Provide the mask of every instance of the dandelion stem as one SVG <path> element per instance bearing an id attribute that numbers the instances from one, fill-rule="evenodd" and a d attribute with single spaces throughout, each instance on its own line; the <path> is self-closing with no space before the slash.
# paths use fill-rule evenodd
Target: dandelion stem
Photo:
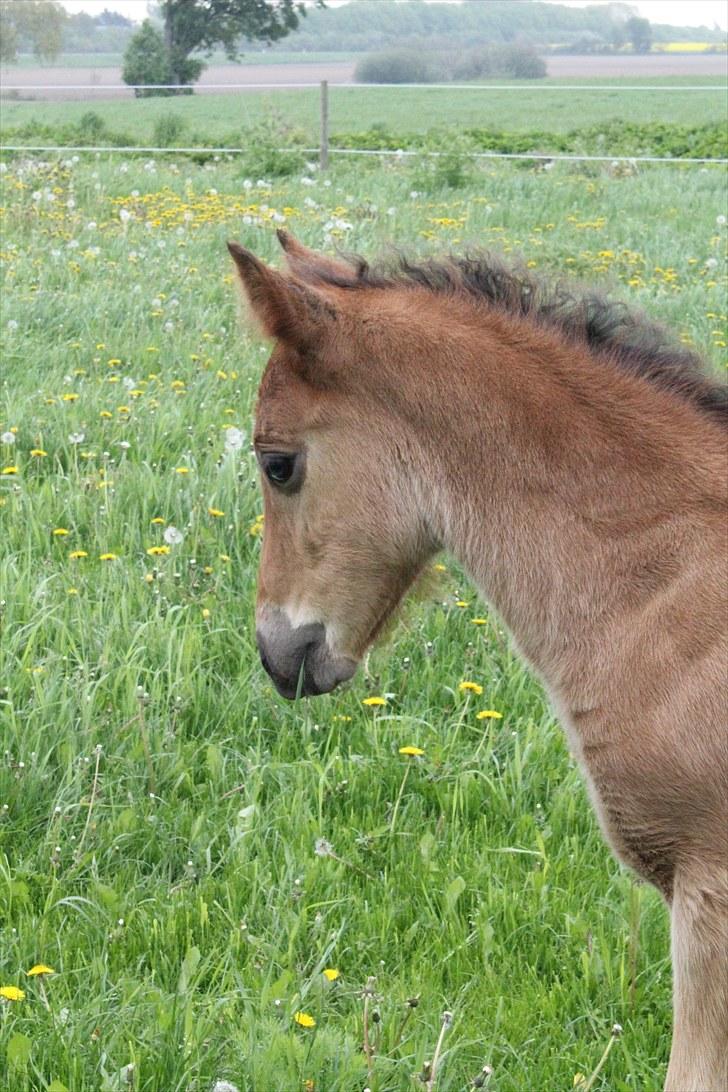
<path id="1" fill-rule="evenodd" d="M 144 752 L 148 775 L 148 790 L 150 794 L 156 795 L 156 781 L 148 735 L 144 714 L 144 699 L 140 697 L 139 704 L 139 717 L 140 735 Z"/>
<path id="2" fill-rule="evenodd" d="M 435 1087 L 438 1066 L 443 1043 L 446 1032 L 450 1026 L 452 1019 L 452 1014 L 446 1011 L 443 1015 L 441 1027 L 430 1069 L 429 1077 L 427 1081 L 426 1088 L 427 1092 L 432 1092 Z"/>
<path id="3" fill-rule="evenodd" d="M 600 1060 L 583 1088 L 583 1092 L 590 1092 L 597 1077 L 603 1068 L 606 1062 L 616 1040 L 621 1032 L 621 1027 L 618 1032 L 616 1024 Z"/>
<path id="4" fill-rule="evenodd" d="M 639 950 L 639 936 L 641 909 L 641 890 L 633 880 L 630 890 L 629 952 L 629 989 L 628 1002 L 631 1010 L 634 1006 L 636 987 L 638 948 Z"/>
<path id="5" fill-rule="evenodd" d="M 96 749 L 96 757 L 94 774 L 85 825 L 76 851 L 79 855 L 85 841 L 90 824 L 92 812 L 96 797 L 98 782 L 98 778 L 101 754 L 101 748 L 99 744 Z"/>
<path id="6" fill-rule="evenodd" d="M 405 769 L 405 771 L 394 806 L 390 824 L 390 835 L 394 833 L 397 816 L 410 769 L 410 764 L 408 763 Z"/>
<path id="7" fill-rule="evenodd" d="M 393 1045 L 388 1053 L 392 1053 L 400 1046 L 406 1026 L 412 1014 L 414 1006 L 408 1004 L 404 1015 L 400 1023 Z"/>
<path id="8" fill-rule="evenodd" d="M 373 1061 L 374 1049 L 371 1043 L 369 1033 L 369 1004 L 373 991 L 374 978 L 368 978 L 364 993 L 363 1032 L 363 1051 L 365 1055 L 367 1063 L 368 1079 L 368 1084 L 371 1089 L 373 1083 Z"/>

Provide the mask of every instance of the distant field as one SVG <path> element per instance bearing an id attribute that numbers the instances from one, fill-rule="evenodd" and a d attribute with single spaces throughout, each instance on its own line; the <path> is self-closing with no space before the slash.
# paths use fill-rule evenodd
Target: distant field
<path id="1" fill-rule="evenodd" d="M 334 138 L 337 132 L 359 132 L 378 124 L 398 133 L 422 132 L 436 126 L 487 126 L 516 131 L 541 129 L 557 133 L 626 117 L 635 123 L 660 122 L 696 126 L 724 120 L 725 97 L 714 90 L 681 94 L 619 90 L 619 80 L 610 91 L 589 91 L 589 85 L 599 81 L 582 81 L 581 92 L 544 90 L 557 82 L 549 81 L 518 91 L 435 88 L 332 88 L 330 96 L 330 131 Z M 97 113 L 111 131 L 124 133 L 142 144 L 152 142 L 156 119 L 173 111 L 185 124 L 183 143 L 190 143 L 203 134 L 206 140 L 221 141 L 275 113 L 288 125 L 299 129 L 311 144 L 319 139 L 319 90 L 278 90 L 122 101 L 46 102 L 4 101 L 0 131 L 5 142 L 14 129 L 34 122 L 55 127 L 78 122 L 90 109 Z M 721 79 L 714 77 L 700 81 L 720 89 Z"/>
<path id="2" fill-rule="evenodd" d="M 355 55 L 346 51 L 336 52 L 329 51 L 313 52 L 271 52 L 251 50 L 243 53 L 238 63 L 244 65 L 274 64 L 279 65 L 310 63 L 324 63 L 351 60 Z M 121 68 L 123 61 L 123 55 L 119 53 L 61 53 L 53 63 L 53 67 L 76 68 L 88 69 L 114 67 Z M 9 76 L 17 69 L 40 69 L 37 57 L 31 54 L 19 55 L 17 63 L 3 68 L 3 78 L 10 82 Z M 209 64 L 215 66 L 227 66 L 231 65 L 223 52 L 214 52 L 211 57 L 206 59 Z"/>

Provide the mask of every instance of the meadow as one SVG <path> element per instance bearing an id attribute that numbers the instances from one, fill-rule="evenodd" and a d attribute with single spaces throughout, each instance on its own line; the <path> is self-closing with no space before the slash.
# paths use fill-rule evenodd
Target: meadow
<path id="1" fill-rule="evenodd" d="M 685 126 L 725 123 L 724 81 L 719 77 L 670 77 L 670 85 L 705 86 L 705 91 L 659 93 L 655 91 L 624 92 L 617 79 L 535 81 L 523 91 L 434 88 L 331 87 L 329 101 L 332 144 L 339 133 L 359 132 L 377 126 L 405 136 L 445 126 L 451 134 L 455 118 L 459 129 L 476 126 L 516 132 L 538 130 L 562 134 L 571 130 L 627 120 L 634 125 L 657 123 Z M 106 100 L 90 91 L 83 102 L 56 102 L 4 99 L 0 127 L 3 142 L 39 143 L 26 128 L 39 122 L 53 130 L 78 123 L 92 110 L 110 131 L 126 133 L 132 142 L 155 144 L 155 125 L 172 111 L 183 123 L 183 143 L 234 141 L 237 148 L 247 129 L 262 123 L 274 127 L 276 116 L 285 119 L 285 128 L 309 143 L 318 143 L 320 96 L 318 88 L 287 90 L 253 91 L 133 100 Z M 628 84 L 647 88 L 666 84 L 664 78 L 628 80 Z M 578 82 L 582 90 L 575 110 L 575 94 L 556 88 Z M 589 85 L 601 87 L 614 85 L 614 91 L 588 91 Z M 503 88 L 510 81 L 485 81 Z"/>
<path id="2" fill-rule="evenodd" d="M 539 686 L 513 652 L 499 622 L 447 557 L 440 558 L 390 634 L 347 688 L 329 696 L 288 704 L 276 695 L 258 661 L 253 632 L 255 577 L 264 524 L 250 434 L 255 391 L 268 348 L 241 324 L 225 239 L 232 238 L 277 261 L 274 228 L 283 224 L 311 247 L 379 253 L 390 244 L 432 253 L 479 245 L 522 256 L 533 269 L 611 288 L 704 352 L 710 368 L 725 367 L 725 194 L 722 168 L 555 165 L 548 171 L 495 163 L 449 180 L 430 163 L 336 163 L 324 177 L 311 164 L 285 179 L 248 177 L 236 159 L 135 158 L 125 154 L 52 159 L 6 158 L 0 168 L 3 277 L 0 412 L 0 726 L 0 1086 L 19 1092 L 173 1092 L 402 1090 L 428 1087 L 426 1069 L 442 1036 L 437 1090 L 488 1087 L 503 1092 L 554 1089 L 658 1090 L 670 1042 L 668 926 L 660 898 L 615 863 L 603 843 L 578 774 Z"/>

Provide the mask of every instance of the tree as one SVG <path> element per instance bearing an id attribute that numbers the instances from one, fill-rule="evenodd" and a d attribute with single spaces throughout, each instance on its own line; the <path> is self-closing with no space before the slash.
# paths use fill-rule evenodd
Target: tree
<path id="1" fill-rule="evenodd" d="M 0 62 L 11 63 L 16 60 L 18 49 L 31 48 L 38 57 L 45 61 L 54 59 L 62 48 L 63 29 L 67 16 L 61 5 L 53 0 L 12 0 L 4 0 L 0 5 Z"/>
<path id="2" fill-rule="evenodd" d="M 237 59 L 241 39 L 260 40 L 271 44 L 298 27 L 300 18 L 306 14 L 302 0 L 160 0 L 159 9 L 163 22 L 163 43 L 169 75 L 165 82 L 188 84 L 199 78 L 205 62 L 191 56 L 195 52 L 210 52 L 217 47 L 222 47 L 230 60 Z M 143 27 L 132 40 L 129 50 L 143 31 L 150 41 L 150 32 Z M 323 6 L 323 0 L 317 0 L 317 6 Z"/>
<path id="3" fill-rule="evenodd" d="M 632 44 L 634 51 L 638 53 L 649 53 L 652 43 L 652 29 L 649 20 L 645 18 L 634 16 L 627 20 L 625 24 L 625 30 Z"/>
<path id="4" fill-rule="evenodd" d="M 128 85 L 169 84 L 175 82 L 171 69 L 163 35 L 150 20 L 145 20 L 138 32 L 131 39 L 124 55 L 122 78 Z M 135 94 L 138 98 L 154 95 L 170 95 L 175 93 L 163 87 L 156 89 L 136 87 Z"/>

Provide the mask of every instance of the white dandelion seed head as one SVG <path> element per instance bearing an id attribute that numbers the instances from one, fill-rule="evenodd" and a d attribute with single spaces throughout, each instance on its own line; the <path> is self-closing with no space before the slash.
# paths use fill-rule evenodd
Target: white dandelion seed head
<path id="1" fill-rule="evenodd" d="M 716 217 L 716 224 L 719 226 L 725 226 L 728 221 L 726 216 L 721 214 Z"/>
<path id="2" fill-rule="evenodd" d="M 3 444 L 12 445 L 16 443 L 16 438 L 15 434 L 9 431 L 7 431 L 0 435 L 0 440 Z"/>
<path id="3" fill-rule="evenodd" d="M 238 1087 L 231 1082 L 223 1079 L 224 1080 L 216 1080 L 212 1086 L 210 1092 L 239 1092 Z"/>
<path id="4" fill-rule="evenodd" d="M 331 855 L 333 851 L 333 846 L 325 838 L 318 838 L 315 842 L 314 850 L 316 855 L 322 857 L 327 857 Z"/>
<path id="5" fill-rule="evenodd" d="M 19 324 L 17 320 L 11 319 L 7 323 L 7 329 L 12 332 L 17 330 L 19 328 Z"/>
<path id="6" fill-rule="evenodd" d="M 163 535 L 165 543 L 169 545 L 180 545 L 184 540 L 184 536 L 180 530 L 173 525 L 169 525 L 165 530 Z"/>
<path id="7" fill-rule="evenodd" d="M 80 431 L 69 434 L 68 439 L 70 444 L 76 445 L 80 444 L 84 441 L 85 437 L 85 432 Z"/>
<path id="8" fill-rule="evenodd" d="M 245 434 L 239 429 L 235 427 L 231 427 L 225 430 L 225 450 L 231 452 L 239 450 L 243 445 L 245 441 Z"/>

